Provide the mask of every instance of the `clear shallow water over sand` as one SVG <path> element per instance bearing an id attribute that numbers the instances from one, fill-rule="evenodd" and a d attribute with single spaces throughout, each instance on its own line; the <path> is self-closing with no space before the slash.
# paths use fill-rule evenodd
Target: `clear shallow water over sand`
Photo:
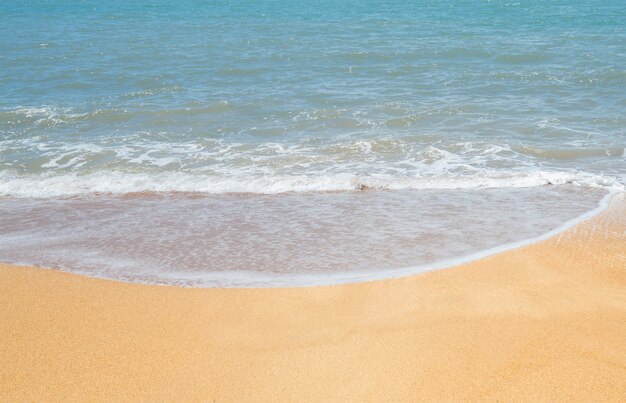
<path id="1" fill-rule="evenodd" d="M 399 275 L 398 270 L 418 266 L 409 273 L 439 265 L 446 260 L 465 256 L 501 245 L 539 236 L 594 208 L 606 192 L 570 186 L 515 189 L 466 190 L 414 190 L 275 195 L 227 195 L 219 196 L 180 194 L 174 195 L 148 194 L 60 199 L 0 199 L 0 261 L 59 267 L 81 273 L 120 280 L 193 286 L 263 286 L 329 284 Z"/>
<path id="2" fill-rule="evenodd" d="M 318 2 L 192 1 L 135 1 L 81 2 L 29 0 L 0 3 L 0 178 L 2 250 L 8 260 L 77 268 L 118 278 L 137 279 L 139 268 L 154 267 L 153 281 L 167 277 L 188 284 L 235 284 L 240 272 L 278 272 L 287 280 L 293 270 L 315 274 L 409 266 L 454 257 L 499 243 L 536 236 L 593 207 L 602 189 L 624 189 L 626 176 L 626 10 L 622 1 L 326 1 Z M 458 235 L 445 211 L 477 214 Z M 507 227 L 490 220 L 520 206 L 532 213 L 502 218 Z M 138 239 L 124 238 L 124 228 L 132 228 Z M 316 224 L 327 237 L 315 236 Z M 438 237 L 450 242 L 429 243 Z M 143 191 L 146 197 L 128 196 Z"/>

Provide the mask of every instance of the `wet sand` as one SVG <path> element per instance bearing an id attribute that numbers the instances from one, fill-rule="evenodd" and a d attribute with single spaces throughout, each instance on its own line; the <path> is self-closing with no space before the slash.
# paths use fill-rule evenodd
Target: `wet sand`
<path id="1" fill-rule="evenodd" d="M 618 401 L 626 397 L 626 199 L 618 194 L 605 212 L 551 239 L 452 268 L 404 278 L 338 286 L 283 289 L 192 289 L 127 284 L 90 278 L 56 271 L 3 265 L 0 272 L 0 401 L 75 400 L 331 401 L 483 400 Z"/>

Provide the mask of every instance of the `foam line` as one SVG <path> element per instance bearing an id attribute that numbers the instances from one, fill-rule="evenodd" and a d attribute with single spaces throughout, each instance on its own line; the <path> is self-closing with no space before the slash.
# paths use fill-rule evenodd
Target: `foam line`
<path id="1" fill-rule="evenodd" d="M 227 177 L 177 172 L 163 172 L 156 174 L 106 171 L 97 173 L 80 175 L 68 174 L 45 176 L 11 176 L 6 173 L 0 173 L 0 196 L 41 198 L 69 196 L 95 193 L 106 194 L 122 194 L 140 192 L 189 192 L 211 194 L 249 193 L 264 194 L 346 191 L 365 189 L 387 189 L 392 190 L 415 189 L 454 189 L 535 187 L 539 186 L 569 184 L 618 190 L 624 190 L 624 185 L 616 178 L 579 171 L 539 171 L 484 174 L 428 177 L 395 175 L 357 175 L 344 173 L 317 175 L 300 175 L 240 176 Z"/>

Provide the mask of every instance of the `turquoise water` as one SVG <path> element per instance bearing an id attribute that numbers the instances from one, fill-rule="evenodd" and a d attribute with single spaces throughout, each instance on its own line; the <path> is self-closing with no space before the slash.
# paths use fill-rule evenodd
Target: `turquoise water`
<path id="1" fill-rule="evenodd" d="M 345 190 L 365 186 L 385 188 L 445 188 L 487 186 L 524 186 L 567 182 L 621 187 L 626 180 L 626 7 L 623 1 L 358 1 L 106 1 L 39 1 L 1 2 L 0 12 L 0 194 L 26 196 L 155 190 L 271 193 L 285 191 Z"/>
<path id="2" fill-rule="evenodd" d="M 42 1 L 0 1 L 0 260 L 58 267 L 104 277 L 134 281 L 216 286 L 296 284 L 325 283 L 317 275 L 358 280 L 407 267 L 434 267 L 439 262 L 540 235 L 595 207 L 607 190 L 623 190 L 626 183 L 626 4 L 624 0 L 500 1 L 191 1 Z"/>

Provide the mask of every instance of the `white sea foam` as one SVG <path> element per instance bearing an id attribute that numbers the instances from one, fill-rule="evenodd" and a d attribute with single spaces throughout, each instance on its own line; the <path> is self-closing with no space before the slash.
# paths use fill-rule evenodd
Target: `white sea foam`
<path id="1" fill-rule="evenodd" d="M 623 190 L 624 186 L 614 177 L 597 175 L 584 172 L 572 172 L 540 171 L 523 173 L 453 176 L 415 177 L 398 175 L 357 175 L 345 173 L 317 175 L 236 176 L 230 177 L 174 172 L 152 173 L 127 173 L 112 171 L 80 175 L 75 174 L 14 176 L 5 172 L 0 173 L 0 195 L 19 197 L 53 197 L 97 193 L 121 194 L 139 192 L 194 192 L 211 194 L 230 193 L 248 193 L 271 194 L 290 192 L 319 192 L 376 189 L 461 189 L 484 188 L 511 188 L 571 184 L 580 186 L 599 187 L 616 190 Z"/>

